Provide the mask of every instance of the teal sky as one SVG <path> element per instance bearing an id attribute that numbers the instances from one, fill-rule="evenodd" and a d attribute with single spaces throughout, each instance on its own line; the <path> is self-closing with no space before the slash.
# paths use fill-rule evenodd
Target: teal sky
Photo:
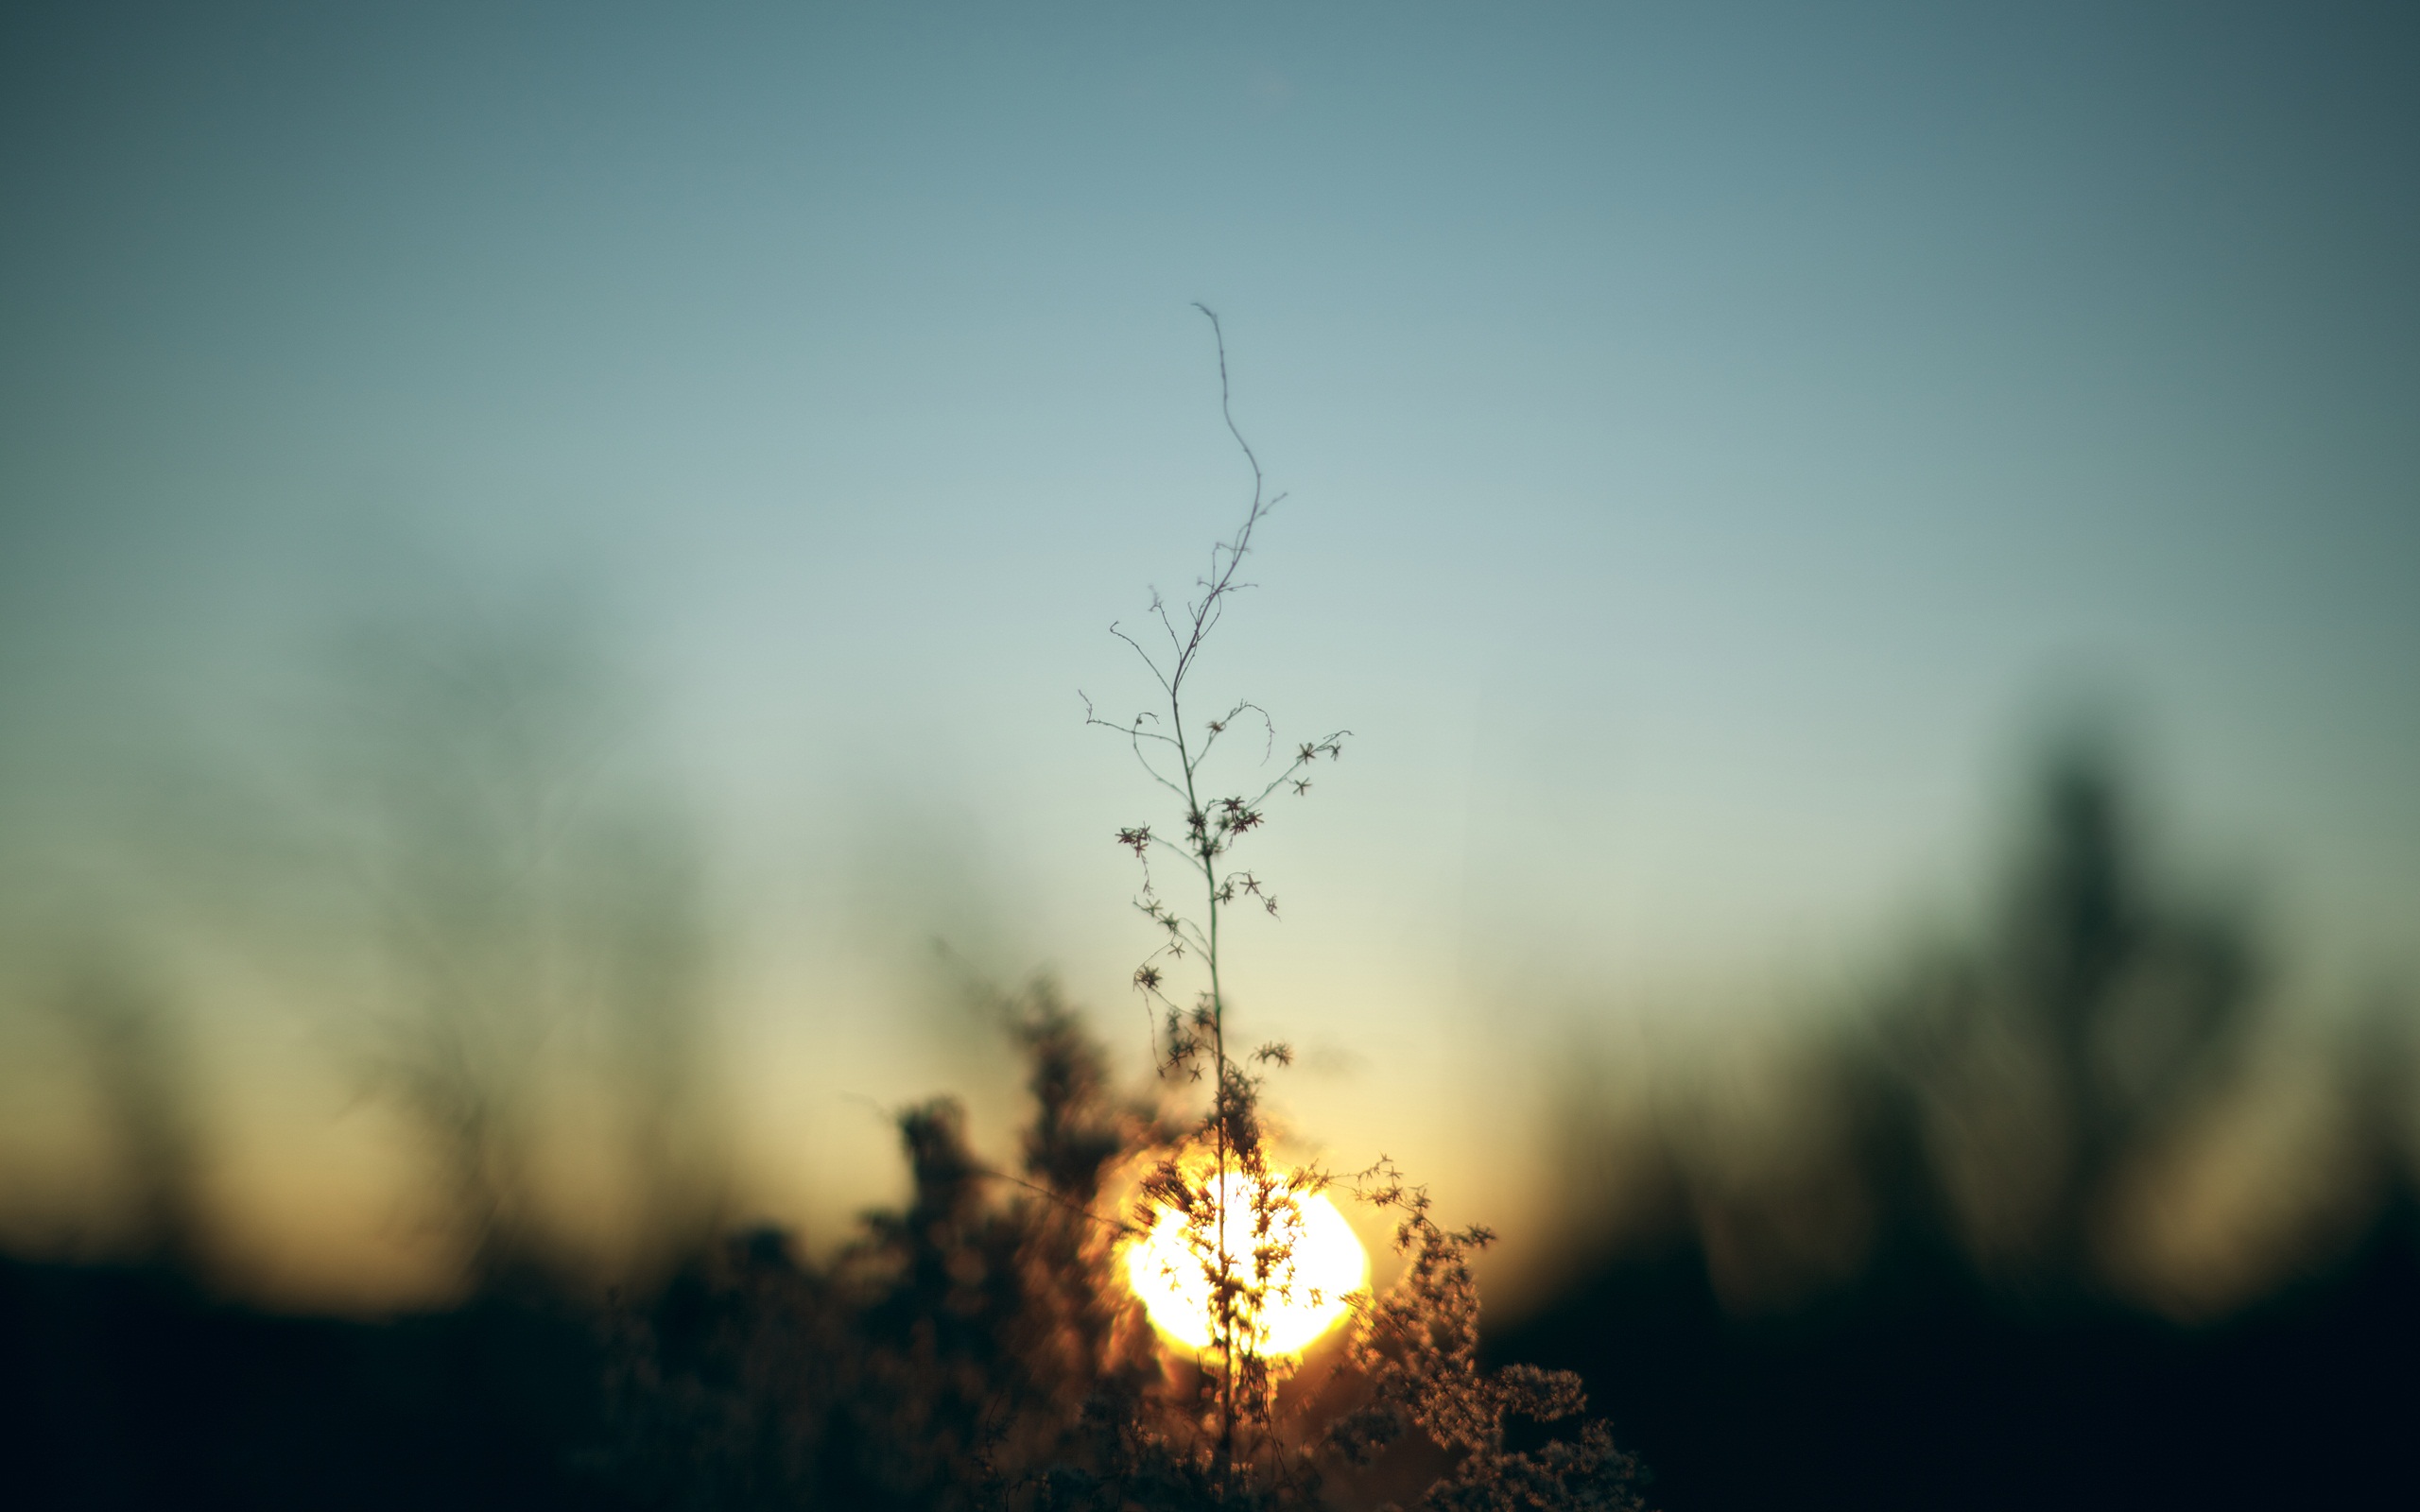
<path id="1" fill-rule="evenodd" d="M 1449 1162 L 1473 1131 L 1515 1143 L 1478 1096 L 1443 1120 L 1398 1109 L 1495 1043 L 1506 1077 L 1569 1022 L 1804 1000 L 1971 906 L 2044 733 L 2082 706 L 2115 712 L 2177 868 L 2254 901 L 2297 992 L 2332 1002 L 2420 968 L 2420 31 L 2402 7 L 2026 6 L 63 7 L 12 9 L 0 60 L 0 811 L 16 833 L 9 907 L 31 919 L 141 820 L 182 756 L 277 792 L 351 626 L 406 621 L 467 638 L 560 619 L 611 675 L 614 759 L 648 769 L 703 839 L 724 1039 L 759 1167 L 808 1147 L 825 1179 L 885 1138 L 864 1110 L 984 1070 L 929 1006 L 928 936 L 1006 978 L 1046 965 L 1139 1040 L 1121 983 L 1143 948 L 1112 829 L 1153 815 L 1147 791 L 1080 726 L 1078 686 L 1115 709 L 1145 692 L 1105 627 L 1196 574 L 1249 488 L 1221 428 L 1202 300 L 1226 318 L 1238 421 L 1287 491 L 1209 674 L 1305 736 L 1347 725 L 1357 739 L 1269 841 L 1289 919 L 1245 945 L 1243 1004 L 1314 1051 L 1293 1105 L 1328 1145 Z M 329 1041 L 277 1015 L 259 1040 L 302 1065 Z"/>

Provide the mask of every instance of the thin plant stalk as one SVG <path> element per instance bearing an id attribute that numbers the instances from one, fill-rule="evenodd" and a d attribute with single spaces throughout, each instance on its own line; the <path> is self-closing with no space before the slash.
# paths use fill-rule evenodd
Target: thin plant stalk
<path id="1" fill-rule="evenodd" d="M 1208 1265 L 1219 1369 L 1217 1471 L 1223 1480 L 1232 1470 L 1240 1417 L 1239 1378 L 1257 1365 L 1247 1332 L 1262 1288 L 1237 1284 L 1238 1258 L 1230 1246 L 1225 1175 L 1239 1162 L 1257 1168 L 1259 1152 L 1252 1105 L 1255 1084 L 1225 1051 L 1221 934 L 1224 908 L 1249 895 L 1275 918 L 1277 902 L 1255 874 L 1222 864 L 1242 837 L 1264 823 L 1266 800 L 1288 785 L 1300 796 L 1312 786 L 1305 772 L 1320 756 L 1339 757 L 1345 730 L 1300 746 L 1288 765 L 1252 795 L 1205 799 L 1204 769 L 1221 736 L 1248 714 L 1265 729 L 1264 765 L 1275 751 L 1275 724 L 1258 704 L 1241 700 L 1197 731 L 1187 727 L 1184 703 L 1189 677 L 1234 593 L 1253 585 L 1236 578 L 1257 525 L 1286 495 L 1269 493 L 1260 461 L 1234 420 L 1222 328 L 1215 312 L 1196 304 L 1211 324 L 1218 349 L 1222 419 L 1253 472 L 1253 490 L 1244 520 L 1232 538 L 1213 545 L 1211 567 L 1179 615 L 1154 592 L 1150 610 L 1168 645 L 1159 656 L 1117 624 L 1111 632 L 1135 651 L 1160 687 L 1166 713 L 1149 710 L 1125 724 L 1100 718 L 1086 698 L 1086 723 L 1121 731 L 1146 773 L 1183 803 L 1184 833 L 1181 842 L 1138 825 L 1116 835 L 1147 867 L 1138 906 L 1164 933 L 1163 944 L 1134 971 L 1134 985 L 1167 1012 L 1168 1047 L 1161 1058 L 1164 1076 L 1184 1068 L 1198 1079 L 1205 1057 L 1215 1076 L 1211 1117 L 1213 1245 Z M 1176 852 L 1199 875 L 1202 901 L 1199 919 L 1171 910 L 1152 887 L 1148 865 L 1157 848 Z M 1200 955 L 1209 985 L 1189 1015 L 1164 994 L 1162 957 L 1181 958 L 1189 953 Z M 1263 1046 L 1262 1058 L 1291 1058 L 1283 1046 Z M 1255 1283 L 1266 1265 L 1256 1254 Z"/>

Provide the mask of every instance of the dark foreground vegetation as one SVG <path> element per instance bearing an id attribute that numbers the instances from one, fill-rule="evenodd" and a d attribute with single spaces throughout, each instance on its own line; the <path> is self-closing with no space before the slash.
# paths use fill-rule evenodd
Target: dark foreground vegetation
<path id="1" fill-rule="evenodd" d="M 648 1299 L 584 1306 L 526 1280 L 456 1313 L 378 1325 L 273 1318 L 209 1303 L 171 1271 L 11 1266 L 0 1273 L 0 1322 L 9 1342 L 1 1454 L 12 1504 L 45 1506 L 452 1506 L 1031 1508 L 1043 1512 L 1374 1504 L 1402 1497 L 1447 1510 L 1527 1506 L 1639 1512 L 1638 1468 L 1582 1409 L 1577 1378 L 1524 1366 L 1482 1366 L 1468 1251 L 1485 1239 L 1436 1226 L 1422 1194 L 1377 1171 L 1360 1194 L 1394 1211 L 1402 1275 L 1358 1310 L 1345 1339 L 1304 1362 L 1260 1361 L 1264 1406 L 1238 1428 L 1219 1352 L 1190 1363 L 1163 1355 L 1121 1286 L 1112 1174 L 1183 1143 L 1188 1131 L 1110 1091 L 1099 1050 L 1045 991 L 1016 1003 L 1010 1026 L 1028 1052 L 1036 1108 L 1016 1173 L 990 1171 L 968 1149 L 956 1104 L 940 1100 L 901 1115 L 913 1194 L 827 1263 L 804 1263 L 781 1232 L 742 1233 L 697 1257 Z"/>
<path id="2" fill-rule="evenodd" d="M 571 1474 L 571 1455 L 596 1433 L 598 1360 L 589 1329 L 564 1309 L 497 1301 L 386 1323 L 275 1316 L 210 1301 L 181 1277 L 153 1270 L 59 1266 L 0 1262 L 0 1504 L 28 1508 L 560 1507 L 600 1504 Z"/>
<path id="3" fill-rule="evenodd" d="M 1979 1284 L 1960 1263 L 1910 1256 L 1862 1276 L 1852 1290 L 1789 1315 L 1740 1321 L 1718 1301 L 1701 1256 L 1688 1248 L 1625 1261 L 1495 1343 L 1505 1355 L 1582 1370 L 1618 1435 L 1654 1468 L 1657 1503 L 1676 1511 L 1762 1508 L 2248 1508 L 2394 1505 L 2411 1494 L 2411 1434 L 2420 1407 L 2420 1224 L 2408 1199 L 2381 1216 L 2356 1252 L 2330 1270 L 2221 1323 L 2186 1328 L 2110 1301 L 2028 1302 Z"/>
<path id="4" fill-rule="evenodd" d="M 1877 1272 L 1803 1314 L 1739 1322 L 1718 1303 L 1700 1258 L 1686 1249 L 1629 1261 L 1495 1345 L 1495 1353 L 1583 1371 L 1596 1408 L 1655 1471 L 1649 1499 L 1666 1509 L 2393 1505 L 2407 1492 L 2420 1343 L 2420 1226 L 2405 1202 L 2339 1267 L 2221 1325 L 2188 1330 L 2111 1305 L 2031 1308 L 1985 1291 L 1951 1263 Z M 828 1445 L 822 1487 L 788 1478 L 814 1462 L 746 1416 L 748 1341 L 714 1334 L 742 1315 L 734 1288 L 777 1292 L 804 1282 L 772 1236 L 756 1236 L 669 1292 L 659 1315 L 697 1353 L 690 1410 L 715 1415 L 720 1453 L 708 1461 L 665 1458 L 660 1436 L 635 1465 L 609 1387 L 618 1357 L 593 1315 L 556 1302 L 501 1300 L 382 1324 L 270 1316 L 209 1301 L 174 1277 L 145 1271 L 0 1263 L 0 1504 L 25 1508 L 683 1507 L 909 1504 L 855 1484 L 854 1436 Z"/>

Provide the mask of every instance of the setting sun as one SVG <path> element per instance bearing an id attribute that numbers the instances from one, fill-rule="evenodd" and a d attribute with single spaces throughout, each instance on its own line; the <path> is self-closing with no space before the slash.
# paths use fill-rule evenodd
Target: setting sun
<path id="1" fill-rule="evenodd" d="M 1287 1173 L 1273 1172 L 1267 1191 L 1272 1238 L 1289 1254 L 1277 1264 L 1253 1326 L 1255 1352 L 1270 1356 L 1297 1355 L 1347 1314 L 1347 1297 L 1363 1286 L 1370 1271 L 1365 1250 L 1345 1219 L 1324 1194 L 1289 1192 Z M 1126 1251 L 1128 1284 L 1144 1304 L 1150 1322 L 1167 1338 L 1198 1351 L 1214 1347 L 1214 1322 L 1210 1274 L 1218 1242 L 1215 1223 L 1191 1223 L 1173 1207 L 1160 1206 L 1150 1231 Z M 1251 1264 L 1252 1177 L 1232 1169 L 1219 1181 L 1219 1205 L 1230 1213 L 1227 1246 L 1239 1270 Z"/>

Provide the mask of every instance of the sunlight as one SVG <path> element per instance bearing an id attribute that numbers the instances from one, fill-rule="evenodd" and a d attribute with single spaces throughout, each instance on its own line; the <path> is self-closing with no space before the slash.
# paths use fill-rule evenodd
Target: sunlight
<path id="1" fill-rule="evenodd" d="M 1368 1258 L 1356 1233 L 1325 1194 L 1288 1192 L 1288 1172 L 1272 1171 L 1267 1199 L 1271 1238 L 1291 1253 L 1275 1266 L 1259 1317 L 1250 1320 L 1258 1352 L 1265 1356 L 1298 1355 L 1348 1313 L 1347 1297 L 1363 1286 L 1369 1274 Z M 1150 1233 L 1130 1246 L 1125 1257 L 1130 1287 L 1144 1303 L 1150 1321 L 1168 1339 L 1196 1350 L 1212 1349 L 1215 1332 L 1210 1275 L 1219 1239 L 1214 1218 L 1192 1223 L 1173 1208 L 1161 1206 Z M 1248 1267 L 1253 1249 L 1251 1177 L 1230 1169 L 1219 1182 L 1219 1204 L 1230 1213 L 1227 1245 L 1239 1269 Z"/>

